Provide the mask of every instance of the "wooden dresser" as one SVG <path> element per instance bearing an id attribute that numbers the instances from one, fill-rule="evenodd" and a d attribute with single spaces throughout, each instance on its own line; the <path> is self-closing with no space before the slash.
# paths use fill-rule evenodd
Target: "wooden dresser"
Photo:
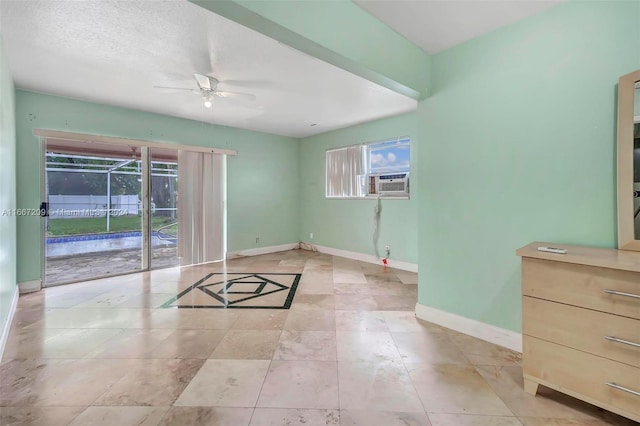
<path id="1" fill-rule="evenodd" d="M 634 252 L 534 242 L 518 250 L 517 254 L 522 257 L 523 353 L 523 373 L 526 392 L 535 395 L 540 384 L 554 389 L 640 422 L 640 252 Z M 537 250 L 541 246 L 566 248 L 567 254 L 544 253 Z"/>

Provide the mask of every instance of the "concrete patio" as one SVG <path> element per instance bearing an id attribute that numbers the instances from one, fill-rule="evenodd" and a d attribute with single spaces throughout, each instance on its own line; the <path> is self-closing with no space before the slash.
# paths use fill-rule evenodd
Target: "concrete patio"
<path id="1" fill-rule="evenodd" d="M 141 270 L 142 254 L 140 248 L 127 250 L 107 251 L 65 256 L 47 257 L 46 262 L 45 285 L 52 285 L 69 282 L 81 281 L 104 276 Z M 177 256 L 177 247 L 153 247 L 152 252 L 152 269 L 166 268 L 179 265 L 179 260 Z"/>

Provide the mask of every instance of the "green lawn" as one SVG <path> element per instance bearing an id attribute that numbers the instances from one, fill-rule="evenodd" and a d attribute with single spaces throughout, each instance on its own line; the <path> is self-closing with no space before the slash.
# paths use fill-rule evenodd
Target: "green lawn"
<path id="1" fill-rule="evenodd" d="M 70 235 L 103 233 L 110 232 L 137 231 L 141 230 L 141 218 L 137 216 L 110 217 L 110 230 L 106 230 L 106 217 L 88 218 L 54 219 L 49 219 L 47 235 L 52 236 Z M 162 226 L 167 225 L 176 221 L 166 217 L 152 217 L 152 229 L 156 230 Z M 177 235 L 177 224 L 162 230 L 168 234 Z"/>

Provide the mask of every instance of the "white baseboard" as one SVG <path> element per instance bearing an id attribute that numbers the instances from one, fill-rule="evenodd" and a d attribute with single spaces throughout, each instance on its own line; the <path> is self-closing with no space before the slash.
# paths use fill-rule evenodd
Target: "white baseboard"
<path id="1" fill-rule="evenodd" d="M 347 258 L 373 264 L 382 265 L 382 261 L 375 256 L 361 253 L 317 245 L 313 245 L 308 243 L 300 243 L 300 248 L 313 251 L 318 251 L 318 252 Z M 418 273 L 418 265 L 416 264 L 392 259 L 388 259 L 388 266 L 393 268 Z"/>
<path id="2" fill-rule="evenodd" d="M 521 353 L 522 351 L 522 334 L 454 314 L 417 303 L 415 313 L 417 318 L 454 330 Z"/>
<path id="3" fill-rule="evenodd" d="M 267 254 L 291 250 L 299 248 L 299 243 L 288 243 L 290 244 L 285 244 L 274 246 L 263 247 L 243 250 L 232 252 L 227 252 L 227 259 L 230 260 L 236 258 L 247 256 L 254 256 Z"/>
<path id="4" fill-rule="evenodd" d="M 35 280 L 19 282 L 18 285 L 19 290 L 20 294 L 24 294 L 39 291 L 42 289 L 42 282 L 40 279 L 36 279 L 38 280 Z"/>
<path id="5" fill-rule="evenodd" d="M 226 253 L 228 260 L 240 257 L 247 256 L 254 256 L 296 249 L 298 248 L 347 258 L 360 261 L 381 265 L 381 260 L 372 255 L 327 247 L 302 242 L 250 249 Z M 388 266 L 397 269 L 413 272 L 418 272 L 418 265 L 411 263 L 392 259 L 388 259 Z"/>
<path id="6" fill-rule="evenodd" d="M 4 351 L 8 338 L 11 326 L 12 321 L 15 314 L 19 296 L 19 290 L 16 285 L 14 292 L 10 305 L 8 315 L 4 324 L 2 328 L 2 333 L 0 336 L 0 362 L 3 357 Z"/>

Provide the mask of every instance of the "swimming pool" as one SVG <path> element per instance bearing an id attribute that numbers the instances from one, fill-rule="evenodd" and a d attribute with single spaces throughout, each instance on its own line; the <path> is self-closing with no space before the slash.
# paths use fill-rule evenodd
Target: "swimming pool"
<path id="1" fill-rule="evenodd" d="M 101 252 L 136 249 L 141 249 L 142 245 L 142 233 L 139 231 L 128 232 L 112 233 L 81 235 L 57 237 L 48 237 L 46 240 L 46 257 L 65 256 L 82 253 Z M 152 235 L 152 247 L 175 247 L 177 244 L 177 238 L 166 239 L 165 233 L 160 239 L 157 232 L 153 230 Z"/>

